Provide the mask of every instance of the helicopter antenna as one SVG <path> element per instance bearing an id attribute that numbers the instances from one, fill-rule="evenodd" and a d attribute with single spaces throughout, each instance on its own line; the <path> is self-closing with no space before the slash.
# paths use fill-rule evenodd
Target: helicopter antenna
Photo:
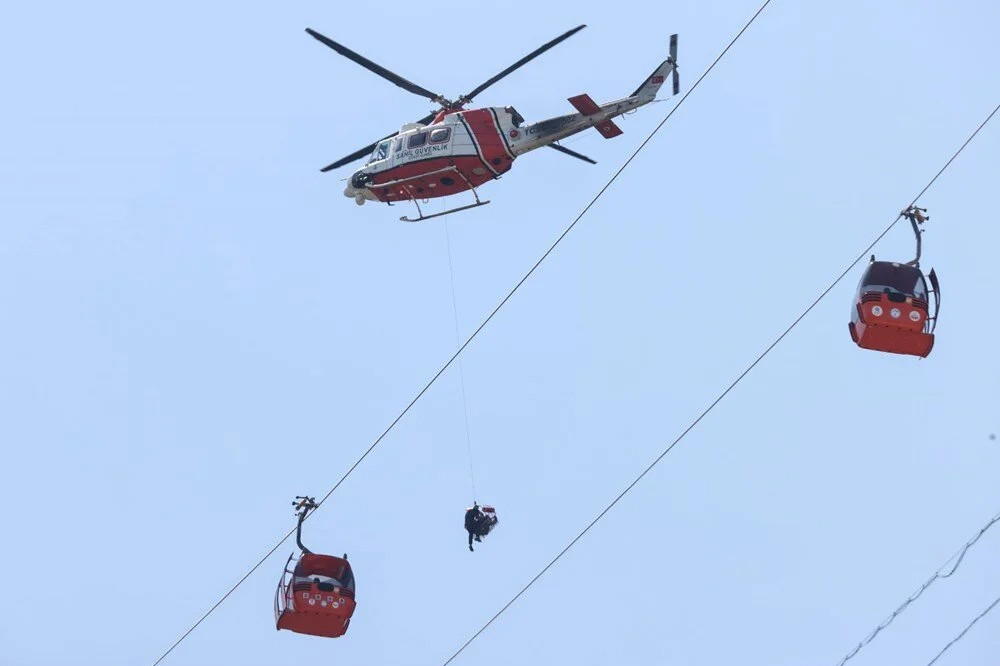
<path id="1" fill-rule="evenodd" d="M 923 230 L 918 226 L 931 218 L 924 213 L 928 212 L 926 208 L 920 208 L 912 205 L 905 210 L 900 214 L 909 220 L 913 229 L 916 239 L 916 257 L 906 264 L 919 268 L 919 262 L 921 255 L 921 238 Z"/>
<path id="2" fill-rule="evenodd" d="M 318 507 L 314 497 L 300 496 L 296 496 L 292 503 L 296 508 L 296 514 L 298 521 L 296 531 L 296 542 L 301 551 L 306 554 L 312 554 L 312 552 L 302 544 L 301 535 L 302 523 L 310 512 Z"/>

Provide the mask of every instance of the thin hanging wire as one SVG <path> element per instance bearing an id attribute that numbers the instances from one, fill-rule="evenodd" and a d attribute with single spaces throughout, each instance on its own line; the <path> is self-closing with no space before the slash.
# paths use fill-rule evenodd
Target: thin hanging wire
<path id="1" fill-rule="evenodd" d="M 961 633 L 949 642 L 926 666 L 931 666 L 949 649 L 956 643 L 961 640 L 970 629 L 981 619 L 991 611 L 998 605 L 1000 605 L 1000 596 L 993 603 L 975 618 L 963 629 Z"/>
<path id="2" fill-rule="evenodd" d="M 897 608 L 851 651 L 838 662 L 837 666 L 842 666 L 862 649 L 874 640 L 876 636 L 886 628 L 904 611 L 914 602 L 937 580 L 951 577 L 958 569 L 967 553 L 994 524 L 1000 522 L 1000 513 L 998 513 L 981 528 L 978 533 L 936 570 L 934 574 L 920 586 L 918 590 L 909 597 Z"/>
<path id="3" fill-rule="evenodd" d="M 470 475 L 474 505 L 477 501 L 477 495 L 474 470 L 473 454 L 470 431 L 466 389 L 464 375 L 463 359 L 459 356 L 457 360 L 460 379 L 468 456 Z M 461 339 L 459 329 L 459 321 L 457 311 L 457 301 L 448 221 L 448 216 L 444 215 L 444 222 L 448 259 L 449 273 L 451 285 L 456 347 L 461 347 Z"/>

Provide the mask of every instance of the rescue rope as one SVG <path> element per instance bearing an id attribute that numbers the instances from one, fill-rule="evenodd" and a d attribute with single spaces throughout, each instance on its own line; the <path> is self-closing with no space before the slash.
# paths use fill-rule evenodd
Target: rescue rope
<path id="1" fill-rule="evenodd" d="M 904 216 L 899 212 L 896 217 L 798 317 L 741 373 L 656 458 L 576 536 L 499 610 L 454 653 L 441 666 L 446 666 L 454 660 L 495 621 L 509 608 L 625 496 L 759 364 L 854 268 Z M 966 140 L 911 202 L 911 207 L 928 190 L 1000 109 L 1000 103 Z M 766 0 L 727 47 L 669 113 L 667 119 L 682 104 L 687 97 L 772 0 Z M 654 135 L 660 126 L 654 129 Z"/>
<path id="2" fill-rule="evenodd" d="M 474 504 L 476 503 L 477 498 L 470 430 L 463 362 L 461 358 L 458 358 L 458 364 L 465 424 L 465 430 L 468 454 L 470 474 Z M 448 223 L 448 216 L 444 215 L 444 225 L 448 257 L 449 274 L 450 278 L 455 329 L 455 346 L 462 344 L 459 330 L 459 321 L 457 311 L 457 303 L 452 256 Z"/>
<path id="3" fill-rule="evenodd" d="M 949 649 L 956 643 L 960 641 L 971 628 L 981 619 L 991 611 L 998 605 L 1000 605 L 1000 596 L 994 602 L 975 618 L 951 641 L 926 665 L 931 666 Z"/>

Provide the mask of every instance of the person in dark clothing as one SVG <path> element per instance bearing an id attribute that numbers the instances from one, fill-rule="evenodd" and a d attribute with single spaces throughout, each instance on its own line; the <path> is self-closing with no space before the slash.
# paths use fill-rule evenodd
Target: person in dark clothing
<path id="1" fill-rule="evenodd" d="M 483 516 L 479 509 L 478 504 L 474 503 L 474 506 L 466 510 L 464 525 L 469 534 L 468 541 L 469 550 L 474 551 L 472 543 L 474 539 L 480 542 L 481 524 Z"/>

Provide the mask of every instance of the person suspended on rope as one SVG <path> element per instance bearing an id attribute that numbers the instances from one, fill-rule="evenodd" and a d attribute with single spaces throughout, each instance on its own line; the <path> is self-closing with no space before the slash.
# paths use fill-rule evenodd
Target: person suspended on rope
<path id="1" fill-rule="evenodd" d="M 472 543 L 474 539 L 481 542 L 480 533 L 480 524 L 483 518 L 483 516 L 476 502 L 473 506 L 467 509 L 465 515 L 464 524 L 468 534 L 468 546 L 470 551 L 474 551 Z"/>
<path id="2" fill-rule="evenodd" d="M 480 523 L 480 536 L 483 537 L 488 535 L 498 523 L 498 519 L 494 508 L 490 506 L 483 506 L 481 510 L 482 516 Z"/>
<path id="3" fill-rule="evenodd" d="M 473 506 L 467 509 L 465 516 L 465 528 L 469 534 L 469 550 L 473 551 L 472 541 L 481 542 L 482 538 L 488 535 L 498 523 L 498 519 L 494 508 L 490 506 L 484 506 L 480 508 L 475 502 Z"/>
<path id="4" fill-rule="evenodd" d="M 910 219 L 918 224 L 922 224 L 923 222 L 927 221 L 931 218 L 926 215 L 927 209 L 914 206 L 909 206 L 902 214 L 909 219 Z"/>

